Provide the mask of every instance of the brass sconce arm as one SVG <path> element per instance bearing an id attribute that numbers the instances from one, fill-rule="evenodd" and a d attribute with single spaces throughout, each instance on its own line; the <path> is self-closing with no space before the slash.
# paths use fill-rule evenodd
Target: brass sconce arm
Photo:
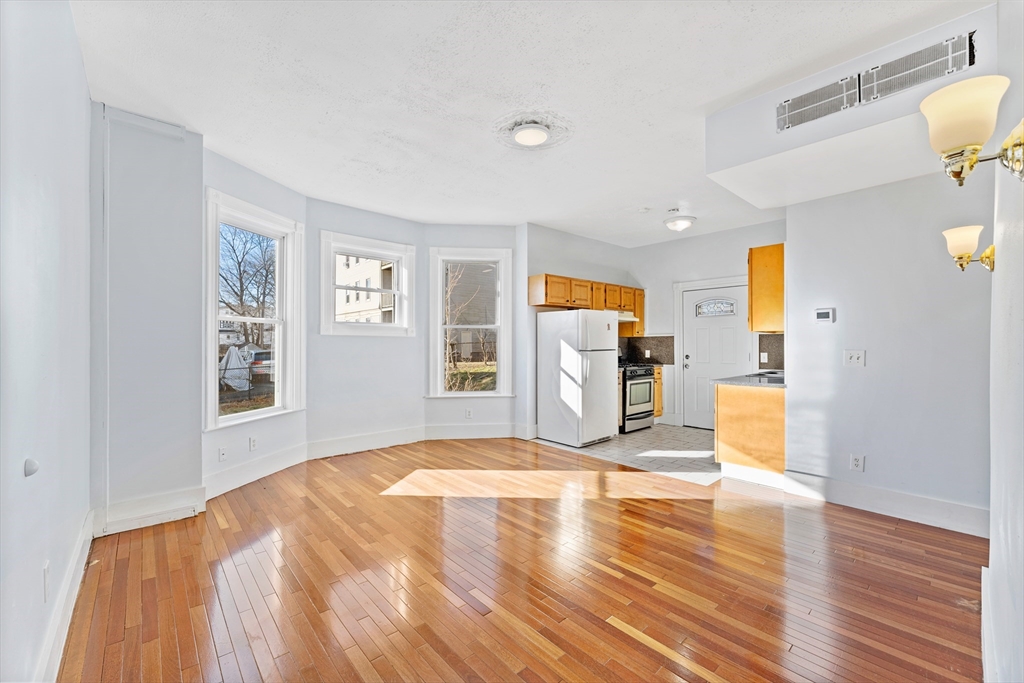
<path id="1" fill-rule="evenodd" d="M 995 249 L 994 245 L 989 245 L 982 253 L 978 260 L 988 271 L 994 271 L 995 255 Z M 973 254 L 968 253 L 958 255 L 953 257 L 957 266 L 963 271 L 973 261 Z"/>

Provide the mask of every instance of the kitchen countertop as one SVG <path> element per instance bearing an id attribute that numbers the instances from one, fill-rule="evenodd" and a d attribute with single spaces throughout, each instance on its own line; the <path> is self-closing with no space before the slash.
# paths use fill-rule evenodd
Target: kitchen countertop
<path id="1" fill-rule="evenodd" d="M 764 387 L 777 388 L 786 388 L 784 373 L 766 375 L 763 373 L 757 373 L 750 375 L 746 375 L 710 380 L 715 384 L 724 384 L 742 386 Z"/>

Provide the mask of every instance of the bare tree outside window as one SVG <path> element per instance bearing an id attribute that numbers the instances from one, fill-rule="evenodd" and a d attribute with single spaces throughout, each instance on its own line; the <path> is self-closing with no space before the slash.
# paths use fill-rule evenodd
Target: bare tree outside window
<path id="1" fill-rule="evenodd" d="M 443 331 L 444 343 L 444 391 L 449 392 L 478 392 L 495 391 L 497 387 L 498 287 L 498 264 L 494 262 L 465 262 L 445 261 L 443 301 L 444 309 Z"/>
<path id="2" fill-rule="evenodd" d="M 275 363 L 275 346 L 280 324 L 277 314 L 277 265 L 279 240 L 222 223 L 219 227 L 219 330 L 218 351 L 219 373 L 219 415 L 225 415 L 274 406 L 277 373 Z"/>

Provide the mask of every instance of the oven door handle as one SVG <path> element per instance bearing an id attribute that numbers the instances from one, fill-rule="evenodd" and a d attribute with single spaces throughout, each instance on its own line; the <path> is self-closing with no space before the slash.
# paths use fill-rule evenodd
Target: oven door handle
<path id="1" fill-rule="evenodd" d="M 626 415 L 625 418 L 627 421 L 634 420 L 641 420 L 653 417 L 654 413 L 653 410 L 648 412 L 634 414 L 630 415 Z"/>

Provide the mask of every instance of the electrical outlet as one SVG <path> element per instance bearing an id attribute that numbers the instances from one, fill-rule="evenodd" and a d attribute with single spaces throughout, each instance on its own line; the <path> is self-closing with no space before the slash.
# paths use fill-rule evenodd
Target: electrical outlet
<path id="1" fill-rule="evenodd" d="M 221 447 L 218 451 L 218 461 L 223 462 L 227 460 L 227 448 Z"/>
<path id="2" fill-rule="evenodd" d="M 43 599 L 44 603 L 48 602 L 49 592 L 49 562 L 47 559 L 43 566 Z"/>
<path id="3" fill-rule="evenodd" d="M 650 358 L 650 349 L 645 349 L 644 354 L 645 354 L 645 358 Z"/>
<path id="4" fill-rule="evenodd" d="M 257 450 L 257 441 L 256 437 L 249 437 L 249 451 L 251 452 Z"/>
<path id="5" fill-rule="evenodd" d="M 843 361 L 843 366 L 858 366 L 862 367 L 865 366 L 865 358 L 866 354 L 865 350 L 844 350 Z"/>
<path id="6" fill-rule="evenodd" d="M 768 353 L 764 352 L 763 352 L 759 354 L 761 363 L 767 363 L 769 358 L 768 357 Z"/>
<path id="7" fill-rule="evenodd" d="M 865 462 L 865 457 L 851 454 L 850 459 L 850 470 L 858 472 L 864 472 Z"/>
<path id="8" fill-rule="evenodd" d="M 470 409 L 466 409 L 465 412 L 465 418 L 468 419 L 473 419 L 473 411 Z"/>

